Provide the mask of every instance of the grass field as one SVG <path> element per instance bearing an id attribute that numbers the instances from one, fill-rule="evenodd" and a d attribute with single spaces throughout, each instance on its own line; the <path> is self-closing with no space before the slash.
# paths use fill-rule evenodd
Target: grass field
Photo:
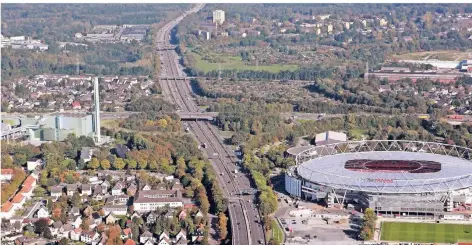
<path id="1" fill-rule="evenodd" d="M 277 223 L 278 222 L 274 219 L 271 224 L 271 232 L 272 230 L 271 237 L 272 237 L 280 244 L 284 243 L 283 242 L 283 232 L 280 227 Z"/>
<path id="2" fill-rule="evenodd" d="M 431 59 L 435 59 L 447 61 L 459 61 L 472 58 L 472 50 L 468 50 L 464 52 L 457 50 L 439 50 L 441 51 L 436 51 L 416 52 L 399 55 L 395 55 L 391 58 L 402 60 L 422 60 L 426 58 Z"/>
<path id="3" fill-rule="evenodd" d="M 389 222 L 383 222 L 381 230 L 381 240 L 388 241 L 422 242 L 429 243 L 454 243 L 459 240 L 466 241 L 472 241 L 472 225 L 452 224 L 442 224 L 420 223 L 411 223 Z"/>
<path id="4" fill-rule="evenodd" d="M 242 60 L 241 56 L 224 56 L 220 55 L 219 58 L 225 59 L 225 63 L 221 63 L 221 69 L 223 70 L 227 69 L 248 70 L 255 70 L 266 71 L 276 73 L 284 70 L 288 70 L 293 71 L 299 68 L 297 65 L 282 65 L 278 64 L 270 65 L 259 65 L 258 67 L 251 65 L 246 65 Z M 196 63 L 196 68 L 204 72 L 207 72 L 220 69 L 218 63 L 211 63 L 207 60 L 203 60 L 200 55 L 193 52 L 189 54 L 195 57 Z"/>

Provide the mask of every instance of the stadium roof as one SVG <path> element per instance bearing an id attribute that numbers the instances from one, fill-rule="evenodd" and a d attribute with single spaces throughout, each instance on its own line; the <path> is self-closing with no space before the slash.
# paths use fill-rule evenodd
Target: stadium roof
<path id="1" fill-rule="evenodd" d="M 315 156 L 315 154 L 310 159 L 299 163 L 297 170 L 298 175 L 308 181 L 333 188 L 361 191 L 375 193 L 432 193 L 443 192 L 472 187 L 472 162 L 469 160 L 448 155 L 443 155 L 424 152 L 390 151 L 373 151 L 354 152 L 340 153 L 338 150 L 330 154 Z M 440 170 L 422 172 L 400 171 L 357 170 L 349 169 L 345 166 L 346 162 L 354 160 L 358 161 L 360 160 L 371 163 L 367 160 L 392 160 L 408 162 L 419 165 L 423 162 L 432 162 L 440 166 Z"/>

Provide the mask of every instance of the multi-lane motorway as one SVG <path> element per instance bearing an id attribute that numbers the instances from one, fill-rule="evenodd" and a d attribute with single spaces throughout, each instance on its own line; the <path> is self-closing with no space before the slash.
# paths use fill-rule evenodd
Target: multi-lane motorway
<path id="1" fill-rule="evenodd" d="M 217 129 L 208 122 L 198 121 L 192 121 L 185 124 L 195 136 L 199 144 L 207 146 L 202 148 L 208 156 L 217 173 L 221 187 L 225 195 L 230 200 L 229 210 L 232 232 L 232 244 L 239 245 L 265 243 L 264 234 L 259 215 L 255 202 L 255 195 L 240 195 L 240 191 L 251 188 L 249 176 L 243 172 L 241 167 L 236 164 L 237 159 L 233 152 L 225 147 L 217 133 Z M 177 105 L 182 112 L 199 112 L 200 110 L 192 99 L 190 86 L 187 80 L 169 80 L 161 79 L 160 81 L 163 92 L 167 99 Z M 174 51 L 166 50 L 162 50 L 158 47 L 156 47 L 161 58 L 162 64 L 161 76 L 180 77 L 184 77 L 185 75 L 178 61 L 178 56 Z M 158 45 L 169 45 L 170 36 L 170 32 L 183 18 L 189 12 L 196 12 L 204 6 L 199 4 L 190 11 L 165 25 L 157 34 Z"/>

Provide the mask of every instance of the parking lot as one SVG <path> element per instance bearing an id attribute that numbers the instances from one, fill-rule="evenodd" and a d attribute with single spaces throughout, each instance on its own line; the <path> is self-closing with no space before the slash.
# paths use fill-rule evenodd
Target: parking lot
<path id="1" fill-rule="evenodd" d="M 288 242 L 292 241 L 301 241 L 298 243 L 304 243 L 303 241 L 309 242 L 316 241 L 324 241 L 328 242 L 339 241 L 356 241 L 352 238 L 358 235 L 355 229 L 358 229 L 358 225 L 349 222 L 342 224 L 334 222 L 328 225 L 326 220 L 318 218 L 302 218 L 284 217 L 280 217 L 279 221 L 286 235 Z"/>
<path id="2" fill-rule="evenodd" d="M 301 217 L 292 215 L 289 214 L 295 210 L 299 210 L 293 203 L 286 201 L 291 198 L 280 193 L 279 192 L 280 203 L 275 215 L 278 221 L 285 233 L 287 244 L 327 244 L 325 245 L 341 244 L 345 245 L 350 244 L 358 244 L 357 238 L 359 226 L 358 222 L 348 218 L 339 222 L 335 219 L 327 220 L 320 217 L 306 216 Z M 330 213 L 324 208 L 311 202 L 298 202 L 298 207 L 303 206 L 307 209 L 313 210 L 313 214 Z"/>

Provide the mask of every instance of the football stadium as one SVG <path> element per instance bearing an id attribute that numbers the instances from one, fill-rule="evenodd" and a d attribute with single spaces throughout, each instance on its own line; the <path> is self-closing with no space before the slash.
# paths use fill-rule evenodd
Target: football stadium
<path id="1" fill-rule="evenodd" d="M 445 219 L 461 219 L 456 215 L 446 215 L 450 212 L 470 209 L 472 201 L 472 174 L 471 149 L 463 147 L 432 142 L 391 140 L 366 140 L 362 141 L 339 142 L 318 145 L 302 151 L 296 155 L 296 164 L 285 173 L 285 189 L 291 196 L 324 204 L 329 208 L 340 204 L 362 210 L 369 207 L 375 210 L 378 215 L 389 216 L 432 216 Z"/>

